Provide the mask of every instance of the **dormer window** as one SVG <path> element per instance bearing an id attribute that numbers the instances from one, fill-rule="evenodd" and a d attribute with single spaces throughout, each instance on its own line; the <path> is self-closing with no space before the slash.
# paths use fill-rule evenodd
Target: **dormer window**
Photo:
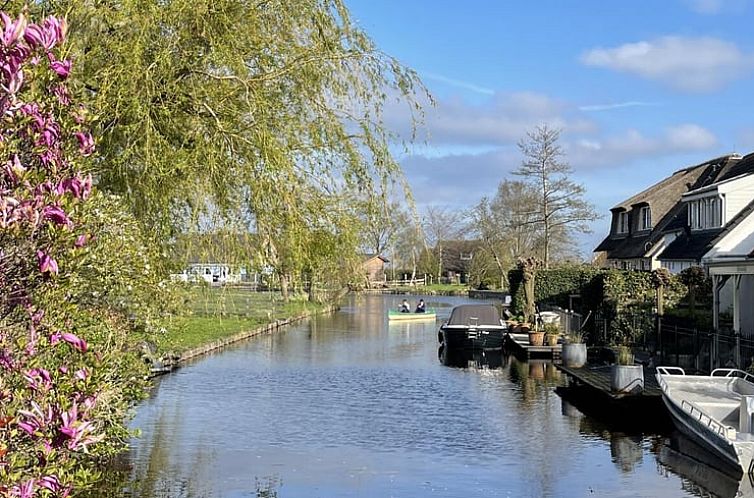
<path id="1" fill-rule="evenodd" d="M 639 215 L 639 230 L 649 230 L 652 228 L 651 211 L 649 206 L 644 206 L 640 208 Z"/>
<path id="2" fill-rule="evenodd" d="M 627 234 L 629 231 L 629 216 L 628 212 L 620 212 L 617 219 L 616 232 L 618 234 Z"/>
<path id="3" fill-rule="evenodd" d="M 688 221 L 689 225 L 692 230 L 699 230 L 717 228 L 722 227 L 722 203 L 720 197 L 707 197 L 688 202 Z"/>
<path id="4" fill-rule="evenodd" d="M 462 252 L 460 252 L 460 260 L 467 261 L 469 261 L 473 259 L 473 254 L 470 252 L 466 253 Z"/>

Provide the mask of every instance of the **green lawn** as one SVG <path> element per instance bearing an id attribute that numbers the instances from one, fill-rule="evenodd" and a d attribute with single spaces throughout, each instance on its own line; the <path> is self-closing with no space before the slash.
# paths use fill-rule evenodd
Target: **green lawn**
<path id="1" fill-rule="evenodd" d="M 284 303 L 279 293 L 264 293 L 228 288 L 195 287 L 189 292 L 186 304 L 190 314 L 174 318 L 168 330 L 158 341 L 158 347 L 161 351 L 178 353 L 255 328 L 278 319 L 288 318 L 306 312 L 315 312 L 321 310 L 324 306 L 309 302 L 300 297 L 294 298 L 288 303 Z"/>

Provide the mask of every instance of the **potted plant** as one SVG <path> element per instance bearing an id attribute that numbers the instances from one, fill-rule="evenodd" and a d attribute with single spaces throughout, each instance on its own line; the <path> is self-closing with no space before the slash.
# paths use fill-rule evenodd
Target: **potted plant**
<path id="1" fill-rule="evenodd" d="M 587 356 L 587 351 L 583 333 L 579 331 L 577 332 L 573 332 L 568 334 L 562 348 L 561 356 L 563 364 L 567 367 L 576 368 L 581 368 L 586 364 Z"/>
<path id="2" fill-rule="evenodd" d="M 611 387 L 613 392 L 626 394 L 640 392 L 644 389 L 644 384 L 643 365 L 634 365 L 634 356 L 630 348 L 625 345 L 618 346 L 616 358 L 618 362 L 612 366 L 611 377 Z"/>
<path id="3" fill-rule="evenodd" d="M 552 347 L 557 346 L 560 335 L 560 330 L 559 326 L 555 323 L 545 323 L 543 327 L 544 333 L 545 331 L 547 345 Z"/>
<path id="4" fill-rule="evenodd" d="M 529 344 L 532 346 L 540 346 L 544 345 L 545 332 L 538 330 L 536 324 L 533 329 L 528 331 L 529 337 Z"/>

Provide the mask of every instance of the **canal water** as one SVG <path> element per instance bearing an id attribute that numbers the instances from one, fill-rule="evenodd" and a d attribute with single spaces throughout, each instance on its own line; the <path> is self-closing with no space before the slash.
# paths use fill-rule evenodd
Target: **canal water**
<path id="1" fill-rule="evenodd" d="M 166 497 L 539 497 L 734 496 L 753 492 L 750 485 L 729 478 L 680 451 L 675 434 L 624 430 L 607 421 L 586 416 L 554 391 L 566 382 L 550 362 L 522 362 L 506 355 L 484 355 L 438 360 L 437 322 L 387 323 L 387 309 L 396 308 L 403 296 L 356 296 L 335 315 L 318 317 L 273 335 L 255 338 L 194 362 L 157 381 L 151 397 L 139 406 L 131 427 L 141 430 L 118 477 L 110 480 L 120 495 L 143 498 Z M 451 307 L 468 299 L 428 297 L 429 304 L 446 317 Z"/>

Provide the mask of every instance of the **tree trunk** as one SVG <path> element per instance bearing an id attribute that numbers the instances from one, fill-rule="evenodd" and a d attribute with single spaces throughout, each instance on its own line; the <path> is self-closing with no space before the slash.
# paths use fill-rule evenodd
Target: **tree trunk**
<path id="1" fill-rule="evenodd" d="M 287 273 L 280 273 L 281 294 L 284 302 L 288 303 L 290 299 L 289 292 L 289 279 Z"/>
<path id="2" fill-rule="evenodd" d="M 315 279 L 314 274 L 313 272 L 309 272 L 308 277 L 308 301 L 311 302 L 316 302 L 316 294 L 314 289 Z"/>

